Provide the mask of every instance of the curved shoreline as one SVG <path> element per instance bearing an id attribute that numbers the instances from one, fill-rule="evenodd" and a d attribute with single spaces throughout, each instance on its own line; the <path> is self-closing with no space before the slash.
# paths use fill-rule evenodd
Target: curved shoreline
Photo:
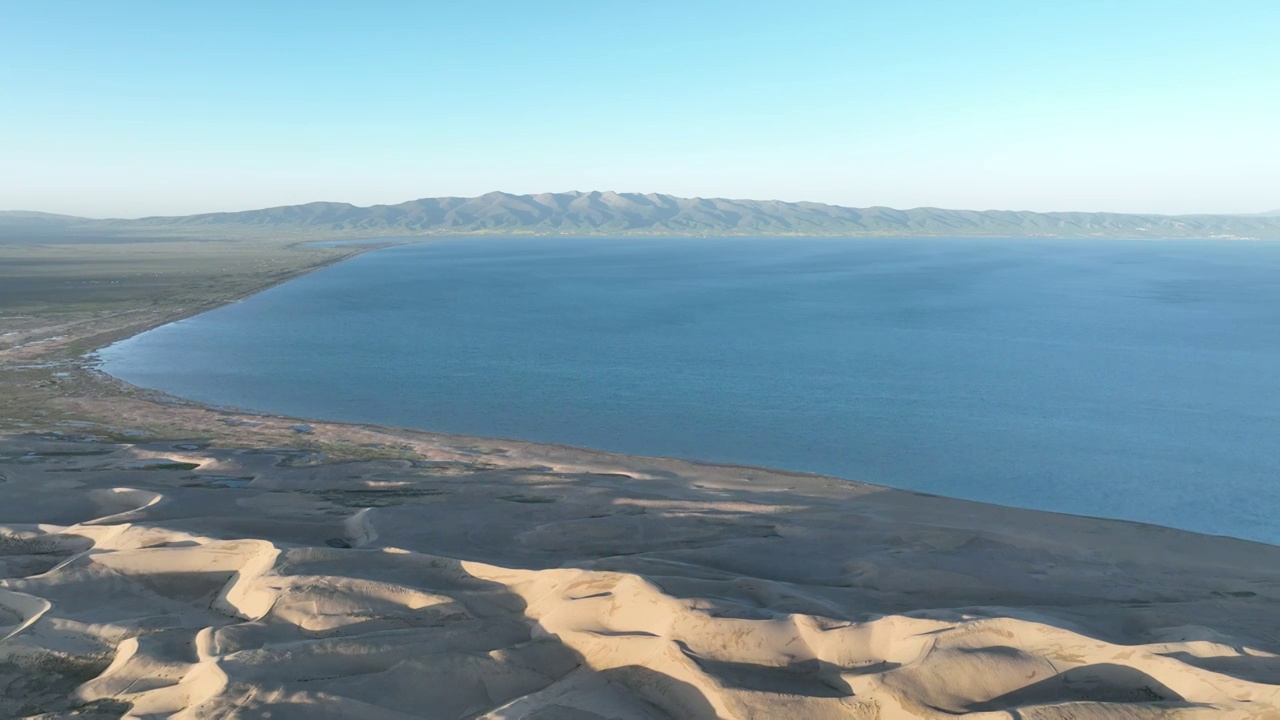
<path id="1" fill-rule="evenodd" d="M 869 483 L 911 492 L 917 492 L 1017 508 L 1143 523 L 1226 537 L 1232 537 L 1271 544 L 1277 544 L 1273 534 L 1261 531 L 1267 528 L 1246 512 L 1243 519 L 1233 522 L 1231 516 L 1221 510 L 1238 509 L 1240 493 L 1222 495 L 1230 500 L 1221 502 L 1216 513 L 1206 513 L 1214 522 L 1197 522 L 1195 517 L 1179 512 L 1177 508 L 1159 506 L 1165 513 L 1135 511 L 1142 496 L 1135 488 L 1127 487 L 1125 496 L 1132 501 L 1123 505 L 1107 506 L 1081 499 L 1089 496 L 1080 492 L 1063 491 L 1040 498 L 1030 497 L 1029 493 L 1018 493 L 996 483 L 994 491 L 982 492 L 978 483 L 968 486 L 961 483 L 927 482 L 930 477 L 949 477 L 946 473 L 950 468 L 941 468 L 938 475 L 915 472 L 910 474 L 885 472 L 896 468 L 876 467 L 879 477 Z M 850 464 L 848 457 L 840 457 L 835 463 L 829 461 L 813 463 L 809 457 L 794 457 L 784 454 L 772 458 L 733 452 L 736 448 L 717 447 L 714 436 L 708 436 L 709 441 L 706 447 L 699 449 L 655 442 L 649 437 L 650 442 L 616 443 L 613 438 L 627 438 L 625 431 L 599 438 L 588 433 L 543 433 L 545 439 L 531 440 L 519 433 L 521 429 L 536 436 L 539 428 L 517 423 L 495 424 L 488 429 L 499 430 L 503 427 L 510 432 L 490 434 L 486 431 L 486 423 L 454 424 L 456 431 L 468 437 L 482 437 L 494 441 L 529 442 L 551 445 L 563 445 L 613 454 L 675 458 L 717 466 L 735 465 L 734 459 L 742 458 L 744 466 L 766 468 L 809 468 L 795 471 L 825 477 L 835 477 L 851 482 L 869 482 L 856 460 Z M 259 396 L 242 393 L 221 393 L 221 397 L 231 397 L 231 403 L 219 402 L 220 394 L 217 387 L 207 387 L 198 383 L 187 383 L 187 389 L 201 400 L 152 388 L 140 388 L 145 392 L 165 395 L 184 401 L 219 408 L 237 407 L 246 412 L 291 418 L 300 423 L 320 421 L 361 426 L 398 427 L 409 430 L 446 436 L 453 434 L 433 429 L 430 413 L 401 412 L 390 424 L 384 418 L 398 413 L 358 412 L 349 411 L 355 406 L 320 402 L 278 402 L 275 408 L 267 405 L 242 404 L 243 400 L 251 403 L 255 397 L 260 401 L 264 398 L 275 397 L 269 394 Z M 327 265 L 355 257 L 369 251 L 385 249 L 382 245 L 358 245 L 346 247 L 352 251 Z M 220 342 L 195 359 L 216 368 L 218 355 L 208 352 L 224 348 Z M 664 454 L 673 449 L 677 451 L 687 450 L 692 453 L 719 450 L 713 454 L 725 459 L 704 459 L 695 454 Z M 976 461 L 972 467 L 954 464 L 965 469 L 967 475 L 978 475 L 989 468 Z M 1076 467 L 1067 462 L 1056 471 L 1058 477 L 1075 477 L 1071 471 Z M 171 377 L 167 385 L 180 393 L 183 385 L 179 377 L 175 383 Z M 555 406 L 553 399 L 543 398 L 537 410 Z M 304 326 L 309 333 L 325 332 L 324 327 Z M 1033 468 L 1037 459 L 1033 457 L 1018 457 Z M 154 353 L 141 353 L 143 362 L 155 360 Z M 177 317 L 178 320 L 216 308 L 212 307 Z M 156 323 L 140 329 L 134 336 L 156 328 Z M 383 410 L 400 408 L 392 403 L 385 406 L 371 406 Z M 501 413 L 501 404 L 496 409 L 491 403 L 485 406 L 492 412 Z M 287 322 L 291 325 L 302 322 L 285 314 Z M 264 288 L 229 301 L 234 302 L 268 288 Z M 227 347 L 235 347 L 235 338 L 226 338 Z M 1063 447 L 1085 447 L 1082 445 L 1070 445 L 1069 440 L 1063 441 Z M 200 338 L 183 337 L 199 346 Z M 298 273 L 280 282 L 295 279 L 305 273 Z M 114 381 L 128 384 L 123 378 L 112 376 Z M 1193 496 L 1194 488 L 1186 488 L 1186 496 Z M 298 308 L 291 310 L 285 306 L 283 313 L 298 312 Z M 126 361 L 121 369 L 128 375 L 129 368 Z M 240 372 L 254 372 L 252 368 L 239 368 Z M 315 399 L 324 396 L 323 392 L 312 393 Z M 143 381 L 147 382 L 147 375 L 134 375 Z M 793 463 L 778 462 L 789 457 Z M 568 443 L 557 442 L 561 438 L 567 439 Z M 276 315 L 280 314 L 282 308 L 276 307 Z M 458 417 L 472 417 L 464 412 Z M 1118 480 L 1126 477 L 1116 472 Z M 172 341 L 173 333 L 164 336 Z M 420 416 L 425 422 L 414 422 Z M 1170 524 L 1170 519 L 1182 523 Z M 166 378 L 152 378 L 158 382 Z M 1250 537 L 1241 537 L 1242 531 Z M 648 437 L 638 433 L 635 437 Z M 1130 448 L 1118 448 L 1123 452 Z M 336 406 L 340 411 L 332 412 Z M 1175 466 L 1174 471 L 1183 469 Z M 222 318 L 238 316 L 233 314 Z M 472 434 L 477 431 L 484 434 Z"/>
<path id="2" fill-rule="evenodd" d="M 240 294 L 182 310 L 150 320 L 142 324 L 128 327 L 119 332 L 110 335 L 94 347 L 84 353 L 85 367 L 93 367 L 94 360 L 88 357 L 111 345 L 160 327 L 198 316 L 216 309 L 242 301 L 299 278 L 352 259 L 367 252 L 394 246 L 394 242 L 383 245 L 375 245 L 353 248 L 350 252 L 332 257 L 314 265 L 307 266 L 288 272 L 268 283 Z"/>
<path id="3" fill-rule="evenodd" d="M 224 441 L 202 433 L 114 442 L 91 439 L 102 428 L 80 425 L 72 435 L 0 437 L 0 454 L 30 458 L 0 486 L 0 538 L 52 548 L 92 539 L 93 554 L 4 586 L 48 607 L 0 643 L 0 656 L 20 668 L 35 667 L 79 637 L 86 618 L 129 630 L 124 642 L 91 631 L 106 653 L 73 696 L 93 703 L 127 703 L 139 714 L 191 711 L 194 717 L 249 717 L 284 703 L 320 703 L 338 717 L 370 717 L 376 707 L 413 715 L 411 708 L 464 691 L 471 681 L 535 672 L 536 679 L 490 698 L 491 707 L 559 712 L 610 708 L 599 717 L 656 718 L 822 717 L 943 718 L 1008 708 L 1025 717 L 1106 719 L 1143 708 L 1153 716 L 1253 718 L 1280 708 L 1280 547 L 1135 523 L 1001 507 L 811 475 L 356 425 L 317 423 L 298 434 L 290 418 L 131 398 L 112 402 L 118 421 L 177 414 L 186 428 L 200 430 L 200 420 L 235 421 Z M 200 637 L 200 654 L 180 676 L 201 679 L 180 706 L 155 673 L 170 662 L 162 637 Z M 475 665 L 470 654 L 432 639 L 439 632 L 461 633 L 499 665 Z M 429 663 L 410 675 L 425 679 L 457 667 L 449 688 L 401 678 L 409 656 Z M 161 628 L 152 626 L 157 612 L 194 596 L 196 605 Z M 79 587 L 102 587 L 102 598 L 85 606 Z M 122 575 L 136 591 L 117 590 Z"/>
<path id="4" fill-rule="evenodd" d="M 107 716 L 258 717 L 270 713 L 405 720 L 431 708 L 443 717 L 693 719 L 765 717 L 916 718 L 1251 718 L 1280 714 L 1280 546 L 1137 523 L 1006 507 L 803 473 L 235 411 L 128 385 L 64 350 L 56 366 L 34 371 L 47 414 L 0 433 L 0 693 L 0 715 L 99 711 Z M 205 306 L 97 330 L 99 339 L 213 309 Z"/>
<path id="5" fill-rule="evenodd" d="M 132 384 L 94 367 L 90 368 L 109 382 L 126 388 L 152 402 L 171 403 L 220 415 L 240 415 L 265 420 L 272 420 L 289 427 L 325 427 L 374 432 L 392 438 L 420 437 L 451 443 L 520 447 L 530 455 L 563 453 L 592 458 L 596 464 L 630 468 L 647 463 L 676 464 L 716 471 L 736 471 L 824 483 L 835 482 L 871 490 L 891 492 L 949 502 L 971 504 L 1018 512 L 1134 526 L 1140 528 L 1213 538 L 1280 549 L 1279 544 L 1224 534 L 1209 533 L 1162 524 L 1120 518 L 1024 507 L 934 493 L 819 473 L 766 466 L 704 460 L 674 456 L 633 454 L 583 446 L 535 441 L 516 438 L 448 433 L 427 429 L 289 415 L 235 406 L 211 404 Z"/>

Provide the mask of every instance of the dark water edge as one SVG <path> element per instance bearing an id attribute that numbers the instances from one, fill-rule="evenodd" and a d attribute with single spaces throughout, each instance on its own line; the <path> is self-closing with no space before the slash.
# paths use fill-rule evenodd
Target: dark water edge
<path id="1" fill-rule="evenodd" d="M 328 420 L 370 423 L 814 472 L 944 495 L 1051 511 L 1129 519 L 1280 544 L 1280 243 L 1170 240 L 468 238 L 376 250 L 228 306 L 136 336 L 102 351 L 103 370 L 132 383 L 208 403 Z"/>

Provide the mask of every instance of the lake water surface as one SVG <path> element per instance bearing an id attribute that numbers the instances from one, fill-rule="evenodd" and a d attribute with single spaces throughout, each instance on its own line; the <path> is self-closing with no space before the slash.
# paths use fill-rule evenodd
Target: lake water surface
<path id="1" fill-rule="evenodd" d="M 1280 543 L 1280 243 L 1170 240 L 774 239 L 471 239 L 376 250 L 222 308 L 142 334 L 101 351 L 105 371 L 133 383 L 197 400 L 286 414 L 810 471 L 946 495 L 1054 511 L 1123 518 Z"/>

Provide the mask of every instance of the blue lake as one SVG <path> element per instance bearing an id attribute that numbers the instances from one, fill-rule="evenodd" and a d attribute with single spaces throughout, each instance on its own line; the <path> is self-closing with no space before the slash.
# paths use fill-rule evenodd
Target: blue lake
<path id="1" fill-rule="evenodd" d="M 206 402 L 285 414 L 801 470 L 1002 504 L 1143 521 L 1280 544 L 1280 244 L 1232 241 L 887 239 L 470 239 L 376 250 L 208 313 L 142 334 L 101 351 L 106 371 L 129 382 Z"/>

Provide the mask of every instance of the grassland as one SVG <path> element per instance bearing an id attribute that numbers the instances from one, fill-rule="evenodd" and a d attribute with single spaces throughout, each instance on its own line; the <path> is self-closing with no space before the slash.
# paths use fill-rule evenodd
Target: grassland
<path id="1" fill-rule="evenodd" d="M 230 302 L 311 270 L 341 260 L 371 246 L 330 248 L 303 243 L 265 240 L 113 239 L 108 243 L 89 236 L 78 242 L 16 238 L 0 239 L 0 399 L 0 427 L 76 420 L 65 411 L 67 402 L 81 396 L 106 400 L 116 393 L 126 396 L 134 391 L 93 371 L 84 354 L 118 339 Z"/>

